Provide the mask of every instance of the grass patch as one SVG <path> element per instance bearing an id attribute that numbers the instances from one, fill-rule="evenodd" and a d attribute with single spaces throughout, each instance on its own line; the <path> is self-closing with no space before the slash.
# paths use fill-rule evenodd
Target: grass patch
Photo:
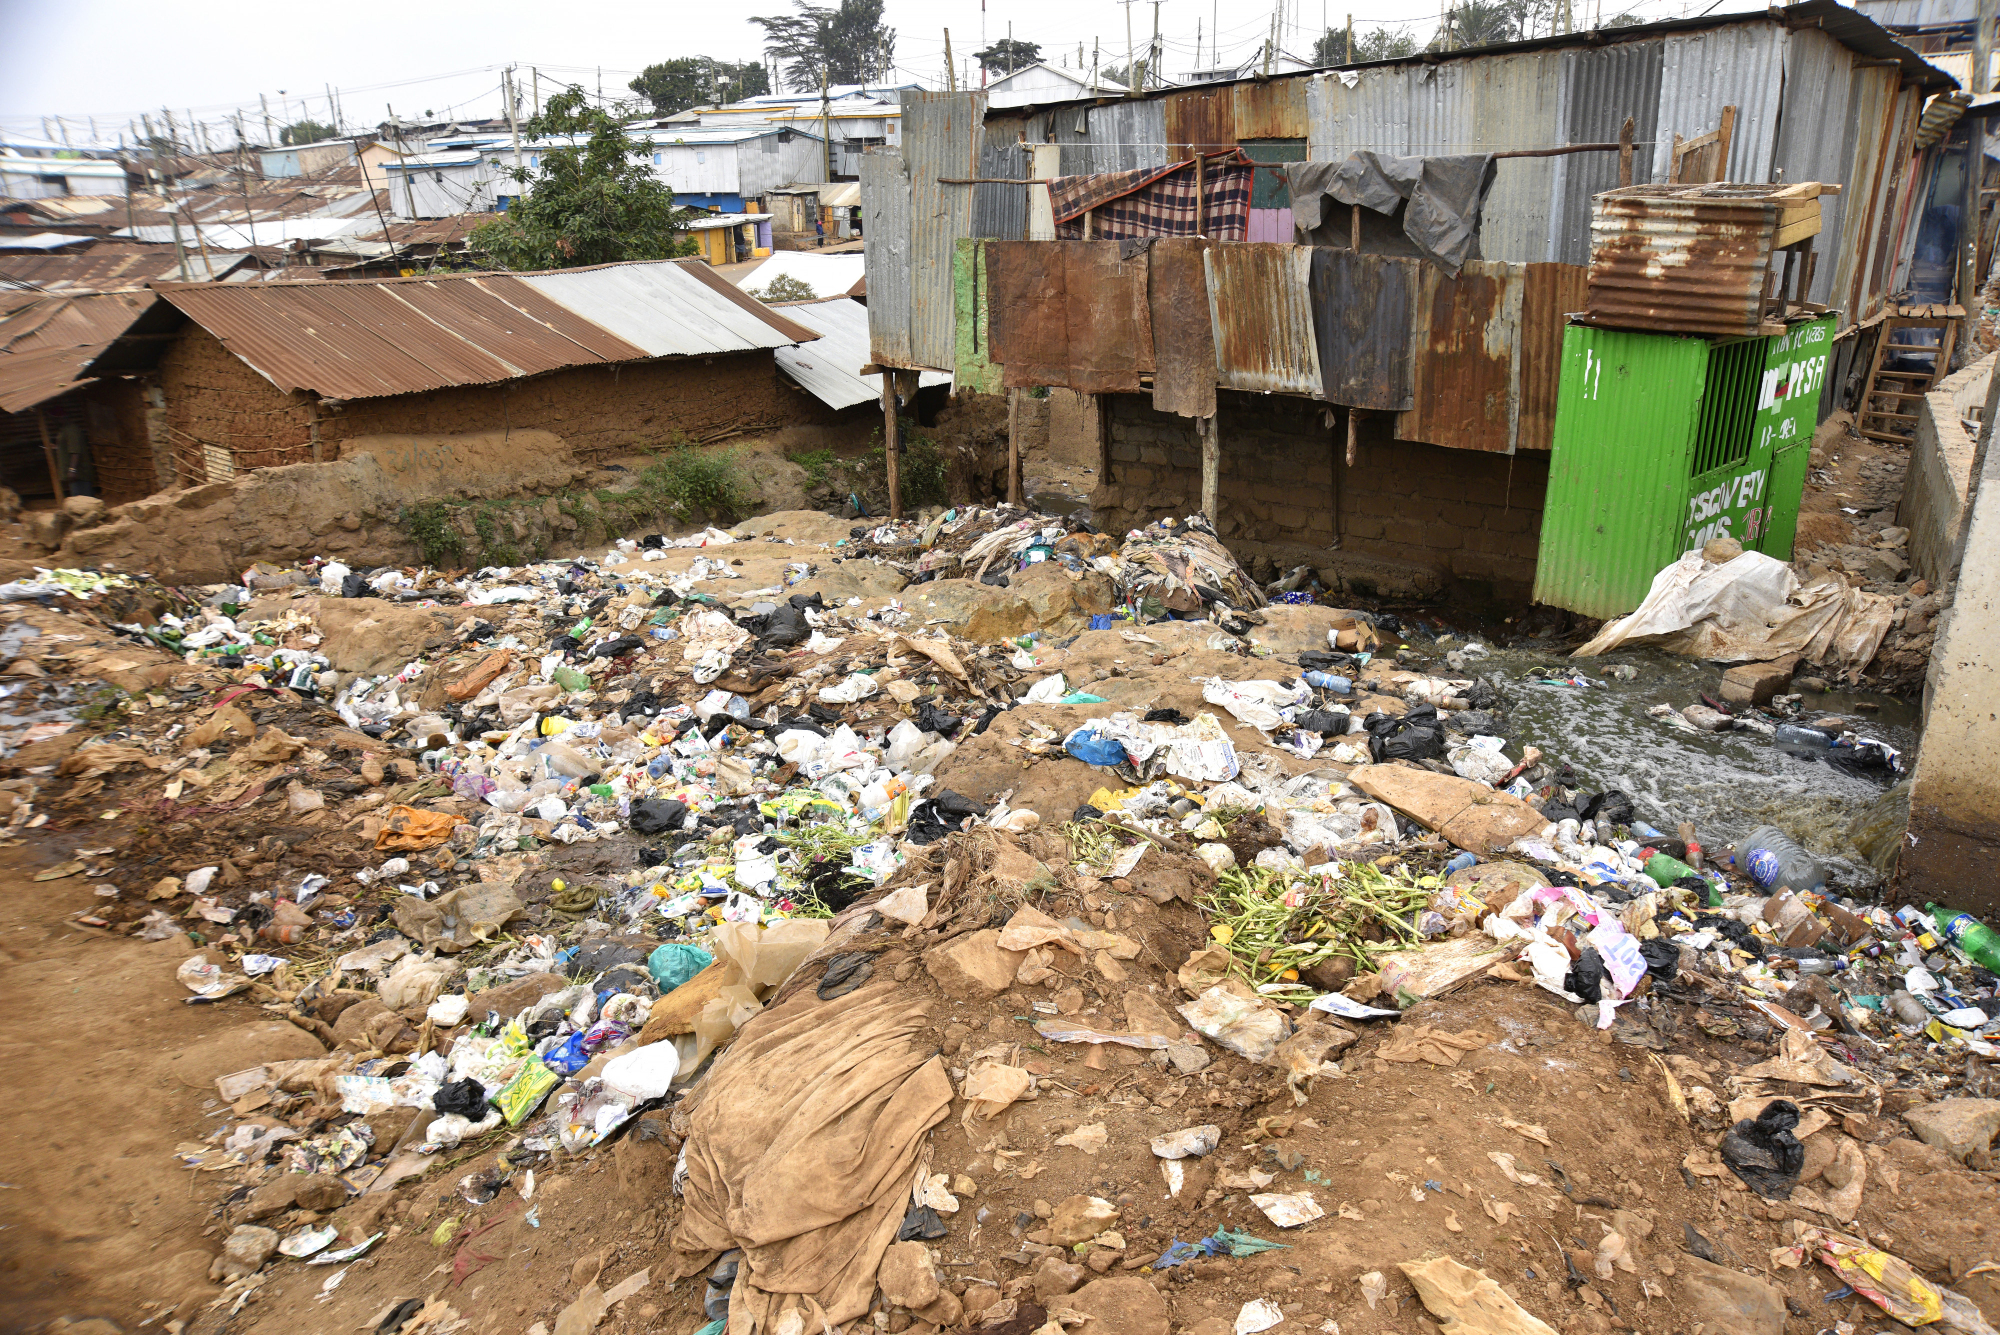
<path id="1" fill-rule="evenodd" d="M 923 435 L 914 435 L 906 438 L 902 456 L 900 474 L 902 497 L 905 507 L 919 507 L 945 503 L 948 497 L 948 461 L 934 439 Z"/>
<path id="2" fill-rule="evenodd" d="M 789 460 L 805 471 L 808 489 L 818 488 L 827 481 L 831 470 L 837 462 L 837 456 L 831 448 L 821 448 L 788 455 Z"/>
<path id="3" fill-rule="evenodd" d="M 401 516 L 403 524 L 419 548 L 426 565 L 441 569 L 457 568 L 465 564 L 464 540 L 453 524 L 452 507 L 444 501 L 428 501 L 404 507 Z"/>

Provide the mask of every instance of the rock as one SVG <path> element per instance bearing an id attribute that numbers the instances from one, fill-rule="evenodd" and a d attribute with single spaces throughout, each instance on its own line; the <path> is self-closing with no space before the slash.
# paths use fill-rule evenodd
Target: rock
<path id="1" fill-rule="evenodd" d="M 226 1241 L 223 1254 L 216 1258 L 210 1269 L 211 1277 L 226 1282 L 256 1273 L 276 1252 L 280 1241 L 280 1234 L 272 1228 L 246 1224 L 237 1227 Z"/>
<path id="2" fill-rule="evenodd" d="M 941 1328 L 956 1326 L 963 1320 L 964 1310 L 960 1299 L 948 1290 L 943 1290 L 934 1302 L 914 1310 L 919 1318 Z"/>
<path id="3" fill-rule="evenodd" d="M 1027 956 L 1026 952 L 1006 950 L 997 945 L 1000 930 L 988 928 L 962 936 L 926 952 L 924 956 L 925 969 L 947 994 L 960 1000 L 982 1000 L 996 995 L 1011 986 L 1018 969 Z"/>
<path id="4" fill-rule="evenodd" d="M 1962 1163 L 1971 1152 L 1988 1150 L 2000 1128 L 2000 1099 L 1948 1098 L 1905 1111 L 1903 1118 L 1918 1138 Z"/>
<path id="5" fill-rule="evenodd" d="M 1083 1284 L 1088 1273 L 1082 1265 L 1062 1260 L 1054 1256 L 1047 1256 L 1033 1273 L 1033 1282 L 1036 1298 L 1046 1309 L 1057 1306 L 1052 1299 L 1070 1294 Z"/>
<path id="6" fill-rule="evenodd" d="M 1483 855 L 1499 852 L 1516 838 L 1539 832 L 1547 823 L 1538 811 L 1526 802 L 1472 780 L 1399 765 L 1368 765 L 1355 767 L 1347 777 L 1359 790 L 1439 832 L 1459 848 Z"/>
<path id="7" fill-rule="evenodd" d="M 1066 1198 L 1055 1205 L 1048 1225 L 1053 1245 L 1069 1247 L 1088 1240 L 1114 1226 L 1120 1217 L 1118 1208 L 1102 1198 L 1078 1194 Z"/>
<path id="8" fill-rule="evenodd" d="M 1165 1301 L 1150 1282 L 1136 1277 L 1096 1279 L 1069 1296 L 1062 1306 L 1094 1318 L 1086 1327 L 1094 1335 L 1170 1335 L 1170 1315 Z"/>
<path id="9" fill-rule="evenodd" d="M 1878 584 L 1888 584 L 1898 582 L 1909 569 L 1909 563 L 1901 553 L 1891 550 L 1877 550 L 1869 554 L 1861 564 L 1861 573 L 1868 582 Z"/>
<path id="10" fill-rule="evenodd" d="M 921 1242 L 910 1241 L 891 1244 L 878 1269 L 876 1281 L 886 1301 L 894 1305 L 913 1309 L 925 1307 L 935 1302 L 941 1293 L 929 1251 Z"/>
<path id="11" fill-rule="evenodd" d="M 215 1078 L 273 1062 L 313 1058 L 325 1055 L 325 1048 L 313 1034 L 286 1021 L 262 1021 L 252 1024 L 229 1027 L 182 1049 L 174 1065 L 177 1078 L 188 1088 L 213 1093 Z"/>
<path id="12" fill-rule="evenodd" d="M 396 1106 L 369 1115 L 367 1120 L 376 1137 L 375 1144 L 379 1153 L 384 1153 L 400 1142 L 414 1121 L 422 1114 L 423 1110 L 414 1107 Z"/>
<path id="13" fill-rule="evenodd" d="M 1798 661 L 1796 654 L 1771 662 L 1743 664 L 1729 669 L 1723 674 L 1719 694 L 1725 702 L 1734 705 L 1762 705 L 1785 690 L 1790 683 Z"/>
<path id="14" fill-rule="evenodd" d="M 566 980 L 552 973 L 532 973 L 505 984 L 469 994 L 467 1014 L 470 1021 L 483 1021 L 488 1011 L 496 1011 L 505 1019 L 511 1019 L 549 993 L 559 991 L 568 985 Z"/>
<path id="15" fill-rule="evenodd" d="M 1205 1069 L 1211 1062 L 1210 1054 L 1202 1044 L 1193 1042 L 1174 1043 L 1165 1050 L 1169 1061 L 1179 1074 L 1192 1075 Z"/>
<path id="16" fill-rule="evenodd" d="M 1782 1290 L 1762 1280 L 1691 1256 L 1675 1258 L 1680 1271 L 1679 1277 L 1692 1319 L 1703 1323 L 1706 1329 L 1738 1335 L 1784 1335 L 1786 1311 Z"/>
<path id="17" fill-rule="evenodd" d="M 1883 529 L 1876 537 L 1877 545 L 1883 547 L 1892 547 L 1904 544 L 1908 539 L 1910 531 L 1907 527 L 1892 526 Z"/>
<path id="18" fill-rule="evenodd" d="M 1804 1140 L 1805 1158 L 1798 1180 L 1802 1183 L 1810 1183 L 1817 1180 L 1821 1175 L 1837 1158 L 1834 1146 L 1835 1137 L 1828 1135 L 1815 1135 Z"/>
<path id="19" fill-rule="evenodd" d="M 1330 646 L 1329 633 L 1352 628 L 1358 623 L 1354 613 L 1343 609 L 1310 604 L 1274 604 L 1258 611 L 1265 624 L 1252 627 L 1245 637 L 1253 647 L 1267 647 L 1276 655 L 1294 656 L 1303 651 L 1326 651 Z"/>
<path id="20" fill-rule="evenodd" d="M 245 1201 L 243 1218 L 252 1221 L 263 1219 L 296 1207 L 297 1194 L 302 1184 L 316 1175 L 307 1173 L 285 1173 L 258 1186 Z"/>
<path id="21" fill-rule="evenodd" d="M 51 551 L 61 546 L 63 539 L 73 524 L 73 517 L 63 510 L 36 510 L 25 513 L 22 523 L 28 541 Z"/>
<path id="22" fill-rule="evenodd" d="M 299 1208 L 319 1213 L 329 1213 L 342 1207 L 348 1202 L 350 1195 L 347 1185 L 334 1175 L 322 1174 L 289 1174 L 304 1179 L 296 1185 L 296 1203 Z M 378 1144 L 385 1148 L 394 1142 L 378 1138 Z M 371 1119 L 371 1128 L 376 1126 L 375 1119 Z M 414 1114 L 414 1109 L 401 1110 Z"/>
<path id="23" fill-rule="evenodd" d="M 1355 965 L 1353 960 L 1343 955 L 1314 965 L 1302 973 L 1303 980 L 1311 986 L 1325 992 L 1340 991 L 1354 977 Z"/>
<path id="24" fill-rule="evenodd" d="M 1816 676 L 1804 676 L 1795 678 L 1792 684 L 1797 691 L 1809 693 L 1825 693 L 1829 688 L 1826 680 Z"/>
<path id="25" fill-rule="evenodd" d="M 1705 561 L 1712 564 L 1721 564 L 1742 555 L 1744 549 L 1740 541 L 1732 538 L 1717 538 L 1709 541 L 1702 549 L 1702 556 Z"/>
<path id="26" fill-rule="evenodd" d="M 394 1012 L 377 997 L 368 997 L 345 1008 L 332 1026 L 338 1045 L 343 1048 L 367 1047 L 372 1023 Z"/>
<path id="27" fill-rule="evenodd" d="M 1109 578 L 1092 571 L 1073 583 L 1057 562 L 1046 562 L 1009 576 L 1010 586 L 1004 589 L 968 578 L 933 581 L 920 586 L 918 594 L 906 600 L 915 622 L 940 624 L 959 637 L 981 643 L 1013 638 L 1030 630 L 1041 629 L 1050 641 L 1088 629 L 1088 616 L 1111 611 L 1114 596 Z"/>
<path id="28" fill-rule="evenodd" d="M 1683 717 L 1693 726 L 1702 731 L 1717 732 L 1733 730 L 1736 725 L 1735 720 L 1729 715 L 1703 705 L 1696 704 L 1688 706 L 1681 711 Z"/>
<path id="29" fill-rule="evenodd" d="M 72 496 L 65 499 L 61 509 L 72 518 L 74 528 L 88 527 L 101 521 L 106 511 L 106 505 L 100 498 L 89 496 Z"/>
<path id="30" fill-rule="evenodd" d="M 451 641 L 457 618 L 447 609 L 400 606 L 378 598 L 345 599 L 320 598 L 295 605 L 315 618 L 325 638 L 320 648 L 336 670 L 364 674 L 396 671 L 414 659 Z"/>

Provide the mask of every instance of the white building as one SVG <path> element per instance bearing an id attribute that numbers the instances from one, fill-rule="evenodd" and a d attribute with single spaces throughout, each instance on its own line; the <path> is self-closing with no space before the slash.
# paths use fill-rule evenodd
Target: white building
<path id="1" fill-rule="evenodd" d="M 826 180 L 825 140 L 815 131 L 800 126 L 759 121 L 745 124 L 627 128 L 636 137 L 651 139 L 654 174 L 674 191 L 677 204 L 734 213 L 752 208 L 765 193 L 790 183 Z"/>
<path id="2" fill-rule="evenodd" d="M 1121 95 L 1127 91 L 1123 87 L 1102 83 L 1094 85 L 1087 74 L 1037 62 L 989 81 L 985 89 L 989 108 L 994 109 L 1048 104 L 1084 98 Z"/>
<path id="3" fill-rule="evenodd" d="M 0 198 L 29 199 L 74 196 L 122 196 L 128 193 L 125 167 L 113 157 L 115 150 L 94 147 L 76 148 L 44 139 L 0 139 Z"/>

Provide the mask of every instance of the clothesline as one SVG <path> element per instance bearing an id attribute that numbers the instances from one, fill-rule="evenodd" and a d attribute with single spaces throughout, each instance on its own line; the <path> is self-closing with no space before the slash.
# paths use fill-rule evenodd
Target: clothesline
<path id="1" fill-rule="evenodd" d="M 1171 149 L 1203 148 L 1208 149 L 1227 149 L 1241 147 L 1239 143 L 1197 143 L 1186 141 L 1154 143 L 1081 139 L 1073 141 L 1022 141 L 1000 145 L 1004 148 L 1063 147 L 1086 147 L 1096 149 L 1152 148 Z M 1467 153 L 1494 152 L 1544 151 L 1550 147 L 1583 147 L 1579 145 L 1545 146 L 1532 146 L 1532 150 L 1494 149 L 1484 145 L 1449 145 L 1444 147 L 1460 149 Z M 1670 140 L 1635 140 L 1631 141 L 1633 147 L 1662 146 Z M 1412 152 L 1404 156 L 1440 156 L 1435 151 L 1426 150 L 1422 152 Z M 1285 166 L 1286 162 L 1268 163 L 1259 162 L 1259 166 Z"/>

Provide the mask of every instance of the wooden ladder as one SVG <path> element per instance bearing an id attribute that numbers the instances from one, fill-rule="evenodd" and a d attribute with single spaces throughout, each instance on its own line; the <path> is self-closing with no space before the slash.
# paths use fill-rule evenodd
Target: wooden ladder
<path id="1" fill-rule="evenodd" d="M 1963 309 L 1953 304 L 1898 308 L 1882 319 L 1857 425 L 1863 437 L 1906 446 L 1913 441 L 1918 417 L 1915 407 L 1947 371 L 1959 320 L 1963 319 Z M 1930 356 L 1929 369 L 1915 371 L 1884 369 L 1886 359 L 1897 351 Z M 1901 329 L 1939 329 L 1939 339 L 1935 345 L 1895 341 L 1894 334 Z M 1890 406 L 1878 408 L 1878 401 L 1885 402 Z"/>

